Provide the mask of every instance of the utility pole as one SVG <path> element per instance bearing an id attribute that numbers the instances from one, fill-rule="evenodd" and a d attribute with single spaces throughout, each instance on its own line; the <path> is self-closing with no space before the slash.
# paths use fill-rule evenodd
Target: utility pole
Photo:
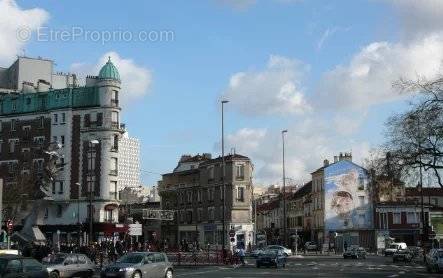
<path id="1" fill-rule="evenodd" d="M 80 207 L 81 189 L 81 184 L 79 183 L 74 184 L 77 185 L 78 189 L 78 193 L 77 208 L 77 216 L 78 234 L 78 248 L 80 248 L 81 244 L 81 231 L 80 214 Z"/>
<path id="2" fill-rule="evenodd" d="M 282 133 L 282 157 L 283 185 L 283 192 L 282 196 L 283 202 L 283 229 L 284 245 L 287 246 L 287 234 L 286 205 L 286 190 L 285 186 L 286 182 L 285 169 L 285 133 L 287 133 L 287 130 L 282 130 L 281 135 Z"/>
<path id="3" fill-rule="evenodd" d="M 222 119 L 221 123 L 222 135 L 222 184 L 223 194 L 222 192 L 223 199 L 222 220 L 222 248 L 223 260 L 227 259 L 226 258 L 226 250 L 225 246 L 226 232 L 225 214 L 226 200 L 225 196 L 226 198 L 225 190 L 226 192 L 225 183 L 225 166 L 224 145 L 224 104 L 230 102 L 226 100 L 222 100 L 221 103 L 221 113 Z"/>

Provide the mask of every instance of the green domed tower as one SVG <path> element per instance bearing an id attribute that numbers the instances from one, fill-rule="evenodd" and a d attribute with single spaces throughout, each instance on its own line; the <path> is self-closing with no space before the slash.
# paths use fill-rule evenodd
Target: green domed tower
<path id="1" fill-rule="evenodd" d="M 98 76 L 99 79 L 110 79 L 120 81 L 120 76 L 118 71 L 114 64 L 111 62 L 111 58 L 109 57 L 108 61 L 101 69 Z"/>

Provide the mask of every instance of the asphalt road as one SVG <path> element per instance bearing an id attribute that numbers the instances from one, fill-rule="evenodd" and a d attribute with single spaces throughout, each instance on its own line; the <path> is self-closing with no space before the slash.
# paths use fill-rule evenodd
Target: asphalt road
<path id="1" fill-rule="evenodd" d="M 208 277 L 212 278 L 225 277 L 248 277 L 257 278 L 264 277 L 268 278 L 275 277 L 360 277 L 443 277 L 442 274 L 428 274 L 424 265 L 417 263 L 407 263 L 399 262 L 394 264 L 391 257 L 371 256 L 364 260 L 356 260 L 348 259 L 344 260 L 341 256 L 309 256 L 301 258 L 289 258 L 285 268 L 255 268 L 255 260 L 251 259 L 247 259 L 247 265 L 238 267 L 218 267 L 176 268 L 175 277 Z"/>

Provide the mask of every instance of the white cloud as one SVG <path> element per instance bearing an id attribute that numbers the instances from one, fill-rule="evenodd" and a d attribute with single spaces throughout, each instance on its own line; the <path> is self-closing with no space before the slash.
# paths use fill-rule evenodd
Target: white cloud
<path id="1" fill-rule="evenodd" d="M 15 59 L 17 54 L 22 54 L 23 48 L 28 40 L 32 38 L 29 35 L 47 21 L 50 15 L 45 10 L 37 8 L 24 10 L 19 7 L 14 0 L 0 0 L 0 63 L 7 65 Z"/>
<path id="2" fill-rule="evenodd" d="M 319 92 L 317 100 L 324 106 L 328 106 L 335 109 L 339 107 L 343 109 L 359 109 L 368 107 L 375 104 L 395 100 L 401 97 L 397 89 L 392 86 L 399 78 L 414 79 L 419 77 L 432 78 L 441 73 L 443 57 L 443 34 L 432 34 L 422 39 L 406 43 L 374 42 L 365 47 L 352 58 L 349 64 L 345 65 L 339 65 L 334 69 L 326 73 L 319 86 Z"/>
<path id="3" fill-rule="evenodd" d="M 443 1 L 439 0 L 385 0 L 393 6 L 398 15 L 402 29 L 402 32 L 405 38 L 412 39 L 425 36 L 433 32 L 443 30 Z"/>
<path id="4" fill-rule="evenodd" d="M 122 58 L 118 53 L 112 51 L 104 54 L 95 65 L 84 63 L 76 63 L 71 65 L 71 71 L 80 73 L 82 75 L 98 75 L 101 68 L 108 60 L 108 57 L 111 57 L 111 60 L 117 68 L 121 78 L 122 86 L 122 90 L 120 99 L 124 105 L 130 102 L 140 98 L 147 94 L 152 83 L 152 74 L 150 70 L 137 64 L 131 59 Z"/>
<path id="5" fill-rule="evenodd" d="M 275 115 L 302 114 L 311 109 L 306 100 L 303 90 L 300 83 L 304 73 L 308 70 L 307 66 L 296 60 L 276 55 L 272 55 L 269 59 L 267 67 L 262 71 L 239 72 L 231 76 L 228 87 L 223 94 L 223 97 L 230 100 L 235 107 L 242 113 L 249 115 Z"/>
<path id="6" fill-rule="evenodd" d="M 256 0 L 217 0 L 224 5 L 228 6 L 236 10 L 244 10 L 252 6 L 256 3 Z"/>

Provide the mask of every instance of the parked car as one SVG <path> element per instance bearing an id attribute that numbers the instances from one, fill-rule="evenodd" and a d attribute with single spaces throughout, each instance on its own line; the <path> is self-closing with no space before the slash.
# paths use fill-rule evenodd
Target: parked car
<path id="1" fill-rule="evenodd" d="M 426 256 L 426 267 L 428 271 L 428 272 L 437 271 L 435 272 L 440 272 L 443 268 L 443 249 L 439 248 L 441 249 L 431 249 L 430 251 Z"/>
<path id="2" fill-rule="evenodd" d="M 407 247 L 406 243 L 402 242 L 398 242 L 396 243 L 391 243 L 388 248 L 387 247 L 384 251 L 384 255 L 386 256 L 390 256 L 397 252 L 398 250 L 402 250 L 407 248 Z"/>
<path id="3" fill-rule="evenodd" d="M 318 249 L 317 244 L 315 242 L 309 241 L 305 243 L 305 250 L 308 251 L 317 251 Z"/>
<path id="4" fill-rule="evenodd" d="M 266 266 L 270 267 L 273 266 L 277 268 L 280 266 L 285 267 L 286 263 L 286 258 L 287 256 L 280 250 L 276 250 L 268 249 L 258 256 L 256 263 L 257 268 L 259 268 L 262 266 Z"/>
<path id="5" fill-rule="evenodd" d="M 45 262 L 46 268 L 49 274 L 49 278 L 79 277 L 77 276 L 86 277 L 92 277 L 95 269 L 95 265 L 86 255 L 82 254 L 73 254 L 59 253 L 48 258 L 49 260 Z"/>
<path id="6" fill-rule="evenodd" d="M 269 245 L 264 249 L 267 250 L 278 250 L 282 251 L 283 254 L 287 256 L 291 256 L 292 254 L 292 250 L 287 248 L 283 246 L 277 245 Z"/>
<path id="7" fill-rule="evenodd" d="M 36 260 L 32 258 L 28 258 L 16 255 L 4 254 L 6 255 L 0 255 L 0 277 L 5 278 L 16 278 L 20 277 L 27 278 L 48 278 L 48 273 L 44 265 L 43 265 Z"/>
<path id="8" fill-rule="evenodd" d="M 255 249 L 257 250 L 253 250 L 250 255 L 255 258 L 256 258 L 261 254 L 263 253 L 265 249 Z"/>
<path id="9" fill-rule="evenodd" d="M 393 261 L 394 263 L 398 261 L 411 262 L 413 257 L 413 254 L 411 250 L 409 249 L 401 249 L 399 250 L 393 254 Z"/>
<path id="10" fill-rule="evenodd" d="M 129 277 L 134 278 L 148 277 L 157 278 L 164 277 L 169 278 L 173 278 L 173 267 L 164 253 L 150 252 L 133 252 L 125 255 L 118 259 L 115 263 L 108 266 L 101 272 L 101 278 L 110 277 L 125 278 Z"/>
<path id="11" fill-rule="evenodd" d="M 345 259 L 349 258 L 358 259 L 363 258 L 361 259 L 366 259 L 366 255 L 367 255 L 366 251 L 363 247 L 355 246 L 350 246 L 343 254 L 343 258 Z"/>

